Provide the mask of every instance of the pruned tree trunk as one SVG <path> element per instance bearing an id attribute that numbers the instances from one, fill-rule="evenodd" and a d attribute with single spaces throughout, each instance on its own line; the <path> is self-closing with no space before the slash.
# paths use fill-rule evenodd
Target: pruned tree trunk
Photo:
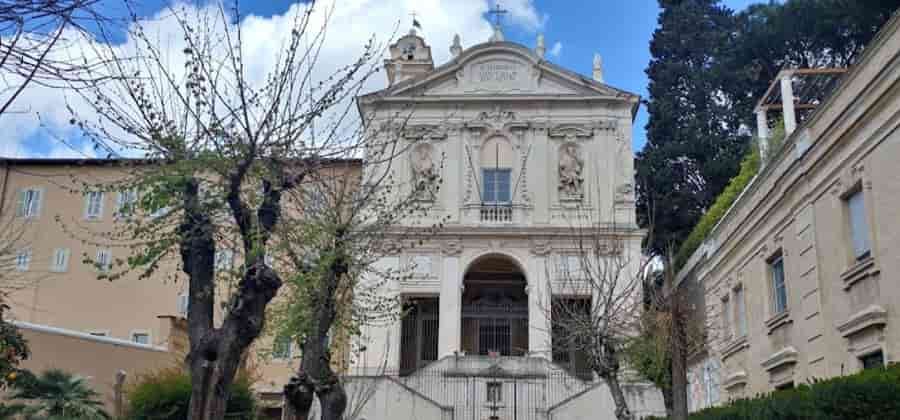
<path id="1" fill-rule="evenodd" d="M 604 378 L 609 387 L 611 395 L 613 399 L 615 407 L 615 415 L 617 420 L 633 420 L 634 416 L 630 411 L 622 386 L 617 374 L 613 374 L 608 377 Z"/>
<path id="2" fill-rule="evenodd" d="M 342 420 L 347 406 L 347 394 L 338 376 L 331 368 L 331 354 L 329 348 L 328 335 L 337 315 L 335 298 L 341 278 L 347 273 L 348 266 L 339 255 L 330 266 L 327 275 L 318 286 L 318 290 L 311 301 L 314 315 L 312 333 L 305 338 L 301 346 L 302 356 L 300 366 L 297 373 L 285 387 L 285 399 L 298 419 L 308 419 L 315 395 L 319 400 L 321 412 L 321 420 Z M 341 234 L 336 242 L 341 243 Z"/>
<path id="3" fill-rule="evenodd" d="M 671 418 L 674 420 L 687 420 L 688 416 L 687 389 L 687 361 L 684 325 L 683 316 L 680 301 L 680 297 L 676 290 L 671 292 L 672 299 L 671 312 L 672 310 L 671 334 L 672 356 L 671 360 L 672 374 L 672 401 L 673 405 Z"/>
<path id="4" fill-rule="evenodd" d="M 216 328 L 214 324 L 215 284 L 215 248 L 214 227 L 211 219 L 202 209 L 199 194 L 199 180 L 191 179 L 186 182 L 184 190 L 184 217 L 180 226 L 180 250 L 184 272 L 188 274 L 190 305 L 188 309 L 188 330 L 191 347 L 186 360 L 192 382 L 192 388 L 189 415 L 191 420 L 219 420 L 225 417 L 230 388 L 246 351 L 255 339 L 261 334 L 265 319 L 265 307 L 274 297 L 281 284 L 279 276 L 264 263 L 262 256 L 256 255 L 246 262 L 246 267 L 221 326 Z M 267 196 L 270 206 L 260 206 L 259 219 L 277 218 L 278 214 L 271 215 L 271 206 L 277 206 L 279 198 L 277 194 L 267 190 Z M 234 203 L 238 214 L 246 209 L 241 203 Z M 248 220 L 236 217 L 243 231 L 246 227 L 241 224 Z M 262 223 L 264 228 L 271 228 L 270 224 Z M 240 185 L 240 181 L 235 181 L 233 185 Z"/>

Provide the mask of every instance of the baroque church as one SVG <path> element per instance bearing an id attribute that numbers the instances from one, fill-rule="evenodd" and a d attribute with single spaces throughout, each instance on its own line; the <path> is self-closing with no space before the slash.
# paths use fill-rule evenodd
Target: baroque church
<path id="1" fill-rule="evenodd" d="M 636 226 L 633 179 L 632 127 L 639 104 L 639 96 L 604 84 L 601 57 L 594 56 L 592 77 L 586 77 L 547 61 L 542 35 L 533 49 L 505 40 L 499 25 L 490 39 L 466 49 L 454 37 L 451 61 L 435 67 L 430 46 L 414 29 L 390 46 L 390 58 L 385 61 L 388 87 L 358 98 L 359 111 L 373 133 L 399 114 L 413 109 L 402 129 L 406 152 L 391 164 L 391 176 L 407 189 L 402 194 L 420 191 L 431 212 L 410 217 L 401 224 L 409 228 L 442 222 L 444 226 L 421 246 L 392 253 L 377 262 L 382 270 L 411 269 L 411 275 L 384 283 L 380 292 L 401 299 L 406 316 L 396 322 L 365 327 L 355 346 L 348 387 L 350 408 L 360 419 L 615 419 L 613 400 L 606 385 L 592 374 L 578 353 L 554 345 L 554 321 L 550 307 L 563 300 L 592 303 L 591 289 L 569 289 L 556 276 L 578 249 L 579 235 L 607 235 L 620 241 L 618 252 L 638 256 L 644 232 Z M 630 410 L 638 417 L 665 414 L 661 393 L 650 385 L 625 378 Z M 629 271 L 637 273 L 636 258 Z"/>

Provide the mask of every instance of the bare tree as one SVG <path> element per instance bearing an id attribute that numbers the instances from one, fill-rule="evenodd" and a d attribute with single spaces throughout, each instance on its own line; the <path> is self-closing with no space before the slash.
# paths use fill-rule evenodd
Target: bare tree
<path id="1" fill-rule="evenodd" d="M 91 72 L 104 80 L 79 90 L 98 118 L 83 117 L 73 108 L 73 121 L 96 146 L 112 155 L 133 154 L 146 158 L 137 165 L 130 165 L 129 175 L 101 187 L 120 191 L 120 228 L 102 239 L 127 247 L 131 255 L 113 262 L 102 276 L 114 280 L 132 270 L 149 277 L 168 259 L 175 261 L 188 279 L 190 351 L 186 361 L 193 382 L 189 418 L 199 420 L 223 418 L 230 384 L 249 347 L 263 331 L 267 307 L 281 287 L 286 274 L 266 257 L 268 250 L 293 238 L 293 222 L 304 223 L 291 215 L 302 211 L 303 203 L 292 193 L 337 158 L 358 155 L 371 145 L 352 116 L 352 100 L 379 66 L 381 46 L 371 39 L 357 60 L 317 78 L 317 60 L 333 10 L 318 11 L 312 2 L 292 16 L 291 28 L 280 45 L 273 45 L 277 62 L 262 81 L 249 76 L 238 8 L 215 4 L 199 10 L 180 6 L 169 9 L 181 33 L 164 35 L 149 33 L 135 13 L 129 29 L 136 45 L 128 52 L 110 44 L 91 44 L 104 66 Z M 216 256 L 232 246 L 241 263 L 229 270 L 217 270 Z M 182 58 L 172 59 L 162 46 L 180 45 Z M 346 263 L 338 257 L 334 265 L 336 274 L 342 273 Z M 217 293 L 226 303 L 220 310 L 216 306 Z M 222 271 L 234 280 L 222 282 Z M 110 265 L 103 261 L 93 261 L 99 266 Z"/>
<path id="2" fill-rule="evenodd" d="M 403 272 L 377 269 L 376 261 L 401 247 L 412 247 L 417 241 L 435 234 L 442 224 L 437 221 L 424 229 L 399 226 L 400 222 L 415 216 L 427 215 L 431 206 L 431 195 L 437 192 L 441 182 L 439 169 L 443 161 L 429 156 L 434 167 L 426 178 L 407 186 L 395 181 L 392 174 L 414 142 L 405 141 L 403 134 L 410 112 L 404 112 L 401 116 L 366 130 L 367 144 L 365 159 L 345 159 L 324 170 L 307 177 L 302 188 L 292 193 L 303 195 L 296 200 L 305 203 L 304 211 L 290 225 L 303 227 L 280 236 L 285 242 L 282 247 L 295 274 L 288 280 L 290 293 L 285 300 L 282 334 L 291 336 L 298 342 L 302 354 L 297 373 L 285 388 L 285 396 L 298 418 L 308 418 L 314 398 L 318 398 L 322 420 L 343 420 L 348 404 L 348 397 L 340 376 L 332 367 L 335 355 L 352 351 L 350 343 L 363 326 L 395 320 L 399 313 L 399 302 L 396 298 L 383 296 L 379 292 L 385 282 L 407 275 Z M 356 388 L 355 412 L 363 407 L 366 386 Z"/>
<path id="3" fill-rule="evenodd" d="M 89 26 L 96 27 L 107 22 L 94 9 L 97 0 L 0 0 L 0 74 L 0 117 L 12 111 L 22 112 L 11 107 L 28 85 L 32 83 L 45 86 L 58 87 L 81 80 L 94 63 L 84 59 L 76 60 L 72 57 L 60 57 L 54 53 L 77 41 Z"/>
<path id="4" fill-rule="evenodd" d="M 556 262 L 548 274 L 548 293 L 555 295 L 546 311 L 551 323 L 552 346 L 554 352 L 569 351 L 575 356 L 573 369 L 586 368 L 607 384 L 614 402 L 616 419 L 631 420 L 635 417 L 628 405 L 624 389 L 623 378 L 628 344 L 637 331 L 642 309 L 641 293 L 642 279 L 650 260 L 642 255 L 635 242 L 640 240 L 641 232 L 624 225 L 593 222 L 589 211 L 579 211 L 578 221 L 570 229 L 571 244 Z"/>
<path id="5" fill-rule="evenodd" d="M 657 270 L 647 275 L 644 286 L 644 308 L 639 325 L 638 333 L 630 342 L 628 352 L 629 362 L 641 376 L 655 384 L 662 391 L 668 415 L 674 419 L 687 419 L 688 412 L 687 391 L 687 359 L 703 349 L 709 327 L 699 313 L 693 293 L 702 293 L 702 289 L 685 282 L 678 284 L 672 262 L 674 253 L 670 252 L 665 256 L 659 258 Z"/>

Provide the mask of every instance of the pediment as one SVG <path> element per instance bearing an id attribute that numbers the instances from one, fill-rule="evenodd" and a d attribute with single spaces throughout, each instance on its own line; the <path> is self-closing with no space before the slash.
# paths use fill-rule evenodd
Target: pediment
<path id="1" fill-rule="evenodd" d="M 470 48 L 448 63 L 423 76 L 399 83 L 384 90 L 367 96 L 393 97 L 420 96 L 454 96 L 516 95 L 539 96 L 557 96 L 636 98 L 636 95 L 616 89 L 560 67 L 538 57 L 529 49 L 517 44 L 505 42 L 483 44 Z"/>

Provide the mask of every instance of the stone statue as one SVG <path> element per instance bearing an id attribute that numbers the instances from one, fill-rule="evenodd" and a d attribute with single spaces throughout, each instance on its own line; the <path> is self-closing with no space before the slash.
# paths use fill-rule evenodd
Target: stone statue
<path id="1" fill-rule="evenodd" d="M 559 189 L 564 195 L 576 197 L 582 195 L 583 175 L 583 161 L 580 157 L 577 145 L 569 143 L 564 145 L 561 150 L 559 161 Z"/>
<path id="2" fill-rule="evenodd" d="M 432 147 L 428 144 L 420 144 L 412 151 L 411 161 L 413 172 L 413 180 L 417 193 L 423 199 L 433 199 L 436 193 L 436 188 L 437 172 L 432 154 Z"/>

